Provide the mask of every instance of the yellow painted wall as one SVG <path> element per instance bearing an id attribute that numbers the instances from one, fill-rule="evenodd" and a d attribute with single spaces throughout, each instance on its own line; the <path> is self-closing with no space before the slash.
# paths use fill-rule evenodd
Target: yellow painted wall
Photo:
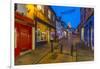
<path id="1" fill-rule="evenodd" d="M 42 20 L 48 23 L 49 23 L 48 19 L 40 12 L 42 11 L 40 11 L 32 4 L 28 4 L 24 6 L 28 9 L 27 10 L 26 16 L 32 19 L 34 19 L 34 16 L 36 16 Z"/>
<path id="2" fill-rule="evenodd" d="M 34 11 L 34 6 L 32 4 L 28 4 L 25 6 L 27 9 L 27 11 L 26 16 L 32 19 L 34 19 L 34 13 L 33 15 Z"/>

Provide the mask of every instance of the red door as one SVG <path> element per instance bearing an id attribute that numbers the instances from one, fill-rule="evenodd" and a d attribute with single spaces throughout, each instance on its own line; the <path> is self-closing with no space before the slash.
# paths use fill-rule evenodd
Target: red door
<path id="1" fill-rule="evenodd" d="M 32 27 L 31 27 L 24 25 L 23 25 L 19 23 L 15 23 L 16 30 L 17 34 L 17 45 L 16 49 L 18 50 L 15 50 L 15 54 L 16 52 L 15 56 L 16 56 L 19 55 L 21 51 L 22 52 L 27 51 L 27 50 L 32 49 Z M 16 55 L 16 54 L 17 54 L 17 55 Z"/>

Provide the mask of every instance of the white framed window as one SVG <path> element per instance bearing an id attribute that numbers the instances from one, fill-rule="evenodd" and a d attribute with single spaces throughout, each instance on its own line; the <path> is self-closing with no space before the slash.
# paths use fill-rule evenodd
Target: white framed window
<path id="1" fill-rule="evenodd" d="M 48 18 L 52 19 L 51 18 L 51 13 L 49 9 L 48 11 Z"/>

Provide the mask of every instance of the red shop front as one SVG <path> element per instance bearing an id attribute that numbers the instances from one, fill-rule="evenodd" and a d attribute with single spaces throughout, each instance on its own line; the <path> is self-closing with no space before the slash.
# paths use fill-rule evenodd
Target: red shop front
<path id="1" fill-rule="evenodd" d="M 33 20 L 30 19 L 25 16 L 22 16 L 20 13 L 16 12 L 15 15 L 15 26 L 14 31 L 15 33 L 14 34 L 15 48 L 15 58 L 20 55 L 22 54 L 20 53 L 23 53 L 27 51 L 32 50 L 32 29 L 33 23 L 32 25 L 33 21 Z"/>

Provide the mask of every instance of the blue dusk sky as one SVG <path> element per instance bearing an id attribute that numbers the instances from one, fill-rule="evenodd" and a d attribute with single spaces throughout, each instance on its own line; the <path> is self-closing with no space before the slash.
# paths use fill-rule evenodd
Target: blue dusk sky
<path id="1" fill-rule="evenodd" d="M 60 17 L 61 15 L 61 21 L 62 19 L 65 23 L 65 28 L 69 22 L 73 28 L 77 28 L 78 24 L 79 26 L 80 20 L 80 7 L 76 7 L 62 6 L 51 6 L 54 11 L 55 11 L 56 15 Z"/>

